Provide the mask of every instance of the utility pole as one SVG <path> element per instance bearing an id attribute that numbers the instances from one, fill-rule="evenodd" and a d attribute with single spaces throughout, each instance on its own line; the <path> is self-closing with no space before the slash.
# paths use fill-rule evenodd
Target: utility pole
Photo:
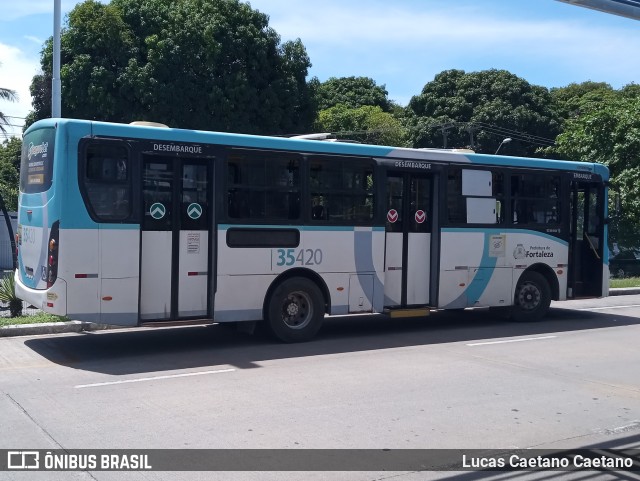
<path id="1" fill-rule="evenodd" d="M 468 131 L 470 138 L 470 147 L 472 150 L 475 149 L 474 140 L 474 133 L 480 129 L 477 127 L 472 123 L 468 123 L 466 127 L 467 132 Z"/>
<path id="2" fill-rule="evenodd" d="M 61 19 L 61 0 L 54 0 L 54 17 L 53 48 L 53 61 L 52 84 L 52 118 L 61 118 L 61 91 L 60 68 L 60 41 Z"/>
<path id="3" fill-rule="evenodd" d="M 452 128 L 454 124 L 450 122 L 449 123 L 443 124 L 440 127 L 442 132 L 443 138 L 443 148 L 447 150 L 448 131 Z"/>

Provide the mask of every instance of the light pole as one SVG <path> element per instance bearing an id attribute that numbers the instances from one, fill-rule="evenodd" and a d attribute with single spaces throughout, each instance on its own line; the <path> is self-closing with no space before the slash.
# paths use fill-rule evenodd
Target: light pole
<path id="1" fill-rule="evenodd" d="M 61 91 L 60 68 L 60 43 L 61 13 L 61 0 L 54 0 L 54 25 L 53 60 L 52 83 L 52 117 L 57 118 L 61 117 Z"/>
<path id="2" fill-rule="evenodd" d="M 498 147 L 494 155 L 497 155 L 500 149 L 503 145 L 512 141 L 512 138 L 506 138 L 502 140 L 502 141 Z"/>

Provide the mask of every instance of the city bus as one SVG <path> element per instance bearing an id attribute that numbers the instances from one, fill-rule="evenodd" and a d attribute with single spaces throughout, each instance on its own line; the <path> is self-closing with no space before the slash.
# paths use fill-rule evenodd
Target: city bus
<path id="1" fill-rule="evenodd" d="M 176 129 L 155 125 L 134 125 L 67 119 L 46 119 L 33 124 L 24 134 L 21 164 L 15 283 L 17 296 L 45 312 L 80 320 L 123 326 L 159 326 L 178 323 L 238 323 L 243 329 L 262 321 L 281 341 L 308 341 L 318 332 L 326 316 L 381 312 L 395 317 L 422 316 L 433 310 L 499 307 L 517 321 L 537 321 L 547 313 L 551 301 L 608 295 L 607 200 L 608 169 L 601 164 L 477 154 L 473 152 L 400 148 L 296 138 L 284 138 Z"/>

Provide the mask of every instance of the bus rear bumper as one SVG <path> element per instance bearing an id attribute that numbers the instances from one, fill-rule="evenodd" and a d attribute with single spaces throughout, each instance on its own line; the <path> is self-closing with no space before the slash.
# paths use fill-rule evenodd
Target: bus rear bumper
<path id="1" fill-rule="evenodd" d="M 67 312 L 66 305 L 66 300 L 67 284 L 63 279 L 58 278 L 52 287 L 45 290 L 33 289 L 26 286 L 22 283 L 19 277 L 18 271 L 14 273 L 15 279 L 15 292 L 17 297 L 39 309 L 48 313 L 61 316 L 66 316 Z"/>

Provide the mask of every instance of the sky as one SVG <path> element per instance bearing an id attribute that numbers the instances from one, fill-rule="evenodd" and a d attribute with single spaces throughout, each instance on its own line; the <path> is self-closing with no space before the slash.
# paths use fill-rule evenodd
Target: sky
<path id="1" fill-rule="evenodd" d="M 615 89 L 640 80 L 640 22 L 552 0 L 250 0 L 250 6 L 270 16 L 270 24 L 280 35 L 283 41 L 301 39 L 313 64 L 308 77 L 317 76 L 321 82 L 331 77 L 364 76 L 373 78 L 378 85 L 384 85 L 392 100 L 404 105 L 442 70 L 459 69 L 469 72 L 494 68 L 507 70 L 533 84 L 553 88 L 589 80 L 608 83 Z M 19 102 L 0 101 L 0 108 L 15 126 L 11 133 L 19 134 L 26 115 L 32 108 L 29 87 L 32 77 L 40 71 L 39 57 L 44 41 L 53 34 L 53 0 L 0 0 L 0 87 L 14 89 L 19 97 Z M 63 17 L 80 1 L 62 0 Z"/>

